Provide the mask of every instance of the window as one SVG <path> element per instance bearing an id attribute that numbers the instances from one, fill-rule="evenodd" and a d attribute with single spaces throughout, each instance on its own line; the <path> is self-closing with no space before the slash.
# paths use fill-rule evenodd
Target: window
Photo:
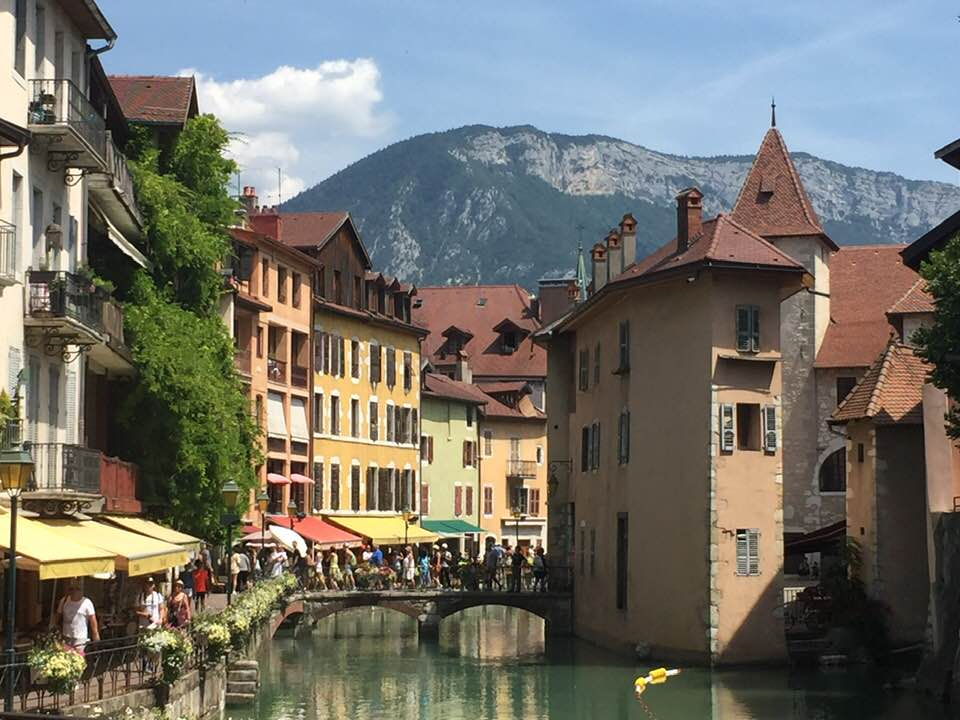
<path id="1" fill-rule="evenodd" d="M 333 395 L 330 399 L 330 433 L 333 435 L 340 435 L 340 400 L 339 396 Z"/>
<path id="2" fill-rule="evenodd" d="M 426 483 L 422 483 L 420 489 L 420 507 L 421 515 L 429 515 L 429 487 Z"/>
<path id="3" fill-rule="evenodd" d="M 593 379 L 594 386 L 600 383 L 600 362 L 601 346 L 599 342 L 595 346 L 594 356 Z"/>
<path id="4" fill-rule="evenodd" d="M 277 294 L 278 302 L 285 303 L 287 299 L 287 271 L 283 266 L 278 266 L 277 273 Z"/>
<path id="5" fill-rule="evenodd" d="M 769 405 L 763 407 L 763 448 L 765 452 L 772 453 L 776 451 L 778 443 L 777 432 L 777 423 L 776 410 L 775 406 Z"/>
<path id="6" fill-rule="evenodd" d="M 291 274 L 292 280 L 292 303 L 294 308 L 299 308 L 301 304 L 301 275 L 295 272 Z"/>
<path id="7" fill-rule="evenodd" d="M 628 371 L 630 367 L 630 342 L 629 321 L 625 320 L 619 322 L 618 331 L 618 345 L 619 349 L 618 366 L 616 372 L 623 373 Z"/>
<path id="8" fill-rule="evenodd" d="M 735 573 L 739 576 L 760 576 L 759 559 L 759 529 L 736 529 L 736 566 Z"/>
<path id="9" fill-rule="evenodd" d="M 39 77 L 43 76 L 42 70 L 45 53 L 45 35 L 46 29 L 45 12 L 45 8 L 38 3 L 35 8 L 35 65 L 36 73 Z M 62 68 L 55 68 L 54 73 L 60 72 Z"/>
<path id="10" fill-rule="evenodd" d="M 627 592 L 628 588 L 627 577 L 629 543 L 628 532 L 628 513 L 618 513 L 617 518 L 616 561 L 616 609 L 621 610 L 627 609 Z"/>
<path id="11" fill-rule="evenodd" d="M 600 423 L 594 423 L 591 427 L 591 438 L 592 442 L 591 459 L 591 469 L 599 469 L 600 465 Z"/>
<path id="12" fill-rule="evenodd" d="M 466 405 L 466 423 L 467 427 L 472 427 L 474 420 L 474 407 L 471 405 Z"/>
<path id="13" fill-rule="evenodd" d="M 313 498 L 313 509 L 317 511 L 323 509 L 324 474 L 324 464 L 321 462 L 315 462 L 313 465 L 313 478 L 315 482 Z"/>
<path id="14" fill-rule="evenodd" d="M 321 393 L 314 394 L 313 413 L 313 427 L 315 433 L 323 433 L 324 429 L 324 407 L 323 394 Z"/>
<path id="15" fill-rule="evenodd" d="M 396 353 L 394 348 L 388 347 L 386 350 L 386 382 L 388 387 L 391 388 L 395 386 L 396 382 Z"/>
<path id="16" fill-rule="evenodd" d="M 493 515 L 493 487 L 486 484 L 483 488 L 483 515 L 489 517 Z"/>
<path id="17" fill-rule="evenodd" d="M 420 453 L 422 461 L 428 463 L 432 463 L 434 458 L 434 437 L 425 435 L 421 437 Z"/>
<path id="18" fill-rule="evenodd" d="M 846 448 L 840 448 L 826 458 L 820 468 L 818 476 L 820 492 L 845 492 L 846 486 Z M 859 449 L 863 447 L 861 443 L 858 449 L 858 461 L 859 459 Z"/>
<path id="19" fill-rule="evenodd" d="M 468 517 L 473 515 L 473 487 L 468 485 L 465 489 L 465 513 Z"/>
<path id="20" fill-rule="evenodd" d="M 365 507 L 366 511 L 373 511 L 377 510 L 376 502 L 377 500 L 376 483 L 377 479 L 377 468 L 373 467 L 368 467 L 366 472 Z"/>
<path id="21" fill-rule="evenodd" d="M 338 365 L 336 374 L 340 377 L 345 377 L 345 340 L 342 336 L 337 338 L 338 348 Z"/>
<path id="22" fill-rule="evenodd" d="M 351 436 L 355 438 L 360 437 L 360 418 L 359 399 L 355 398 L 351 398 L 351 411 L 350 415 L 351 429 Z"/>
<path id="23" fill-rule="evenodd" d="M 760 404 L 738 403 L 736 407 L 736 422 L 737 450 L 757 451 L 761 449 L 760 426 Z"/>
<path id="24" fill-rule="evenodd" d="M 629 462 L 630 421 L 630 414 L 628 410 L 623 410 L 620 415 L 619 419 L 618 434 L 618 464 L 623 465 Z"/>
<path id="25" fill-rule="evenodd" d="M 589 559 L 590 575 L 594 577 L 596 569 L 596 528 L 590 528 L 590 557 Z"/>
<path id="26" fill-rule="evenodd" d="M 581 350 L 579 354 L 579 379 L 578 386 L 579 390 L 584 391 L 588 389 L 589 379 L 589 350 Z"/>
<path id="27" fill-rule="evenodd" d="M 863 463 L 865 458 L 864 443 L 858 443 L 857 447 L 858 463 Z"/>
<path id="28" fill-rule="evenodd" d="M 591 450 L 591 443 L 590 430 L 589 426 L 583 426 L 581 434 L 581 472 L 585 472 L 590 468 Z"/>
<path id="29" fill-rule="evenodd" d="M 493 434 L 491 430 L 483 430 L 484 453 L 484 457 L 488 457 L 492 456 L 492 446 Z"/>
<path id="30" fill-rule="evenodd" d="M 358 380 L 360 376 L 360 345 L 358 340 L 352 338 L 351 343 L 351 377 Z"/>
<path id="31" fill-rule="evenodd" d="M 728 453 L 733 452 L 735 443 L 734 405 L 730 404 L 723 404 L 720 408 L 720 446 L 721 452 Z"/>
<path id="32" fill-rule="evenodd" d="M 355 512 L 360 512 L 360 469 L 359 465 L 351 465 L 350 496 L 351 510 Z"/>
<path id="33" fill-rule="evenodd" d="M 316 277 L 316 286 L 317 294 L 322 298 L 326 298 L 325 273 L 325 268 L 321 267 L 317 272 Z"/>
<path id="34" fill-rule="evenodd" d="M 532 488 L 528 490 L 528 514 L 536 518 L 540 513 L 540 488 Z"/>
<path id="35" fill-rule="evenodd" d="M 463 513 L 463 489 L 461 485 L 457 484 L 454 487 L 454 517 L 460 517 Z"/>
<path id="36" fill-rule="evenodd" d="M 378 510 L 393 510 L 392 480 L 393 470 L 388 468 L 380 468 L 378 471 Z"/>
<path id="37" fill-rule="evenodd" d="M 337 464 L 331 464 L 330 483 L 330 509 L 335 511 L 340 509 L 339 485 L 340 475 L 340 466 Z"/>
<path id="38" fill-rule="evenodd" d="M 269 259 L 262 259 L 261 264 L 261 279 L 262 295 L 265 297 L 269 296 Z"/>
<path id="39" fill-rule="evenodd" d="M 379 345 L 372 343 L 370 345 L 370 378 L 371 384 L 381 382 L 381 349 Z"/>
<path id="40" fill-rule="evenodd" d="M 324 367 L 326 356 L 326 334 L 319 331 L 314 334 L 314 369 L 316 373 L 325 373 Z"/>
<path id="41" fill-rule="evenodd" d="M 395 406 L 388 404 L 386 407 L 386 442 L 393 442 L 395 437 Z"/>
<path id="42" fill-rule="evenodd" d="M 736 309 L 736 349 L 741 352 L 760 352 L 760 332 L 759 307 L 751 305 L 738 305 Z"/>
<path id="43" fill-rule="evenodd" d="M 414 408 L 411 412 L 411 421 L 410 440 L 412 444 L 416 445 L 419 437 L 418 415 L 418 411 Z"/>
<path id="44" fill-rule="evenodd" d="M 462 461 L 463 467 L 476 467 L 477 463 L 477 446 L 473 441 L 465 440 L 462 445 Z"/>
<path id="45" fill-rule="evenodd" d="M 502 346 L 504 354 L 511 354 L 516 351 L 518 346 L 516 333 L 512 331 L 502 333 Z"/>
<path id="46" fill-rule="evenodd" d="M 258 358 L 263 358 L 264 334 L 264 330 L 262 326 L 258 326 L 256 332 L 256 354 Z"/>
<path id="47" fill-rule="evenodd" d="M 409 392 L 412 388 L 413 378 L 412 355 L 410 352 L 403 352 L 403 387 L 405 392 Z"/>
<path id="48" fill-rule="evenodd" d="M 21 77 L 25 76 L 26 34 L 27 8 L 27 0 L 15 0 L 14 14 L 15 28 L 14 68 Z"/>
<path id="49" fill-rule="evenodd" d="M 354 308 L 362 308 L 363 304 L 362 291 L 362 281 L 360 276 L 354 275 L 352 304 Z"/>
<path id="50" fill-rule="evenodd" d="M 343 301 L 342 296 L 342 287 L 341 272 L 338 270 L 334 270 L 333 275 L 333 301 L 337 304 L 342 304 Z"/>
<path id="51" fill-rule="evenodd" d="M 379 438 L 379 414 L 378 401 L 372 399 L 369 404 L 369 436 L 372 441 L 377 441 Z"/>
<path id="52" fill-rule="evenodd" d="M 854 377 L 841 376 L 836 379 L 836 404 L 839 406 L 856 385 L 857 379 Z"/>
<path id="53" fill-rule="evenodd" d="M 536 464 L 541 466 L 543 463 L 543 448 L 541 445 L 537 445 L 535 450 Z"/>

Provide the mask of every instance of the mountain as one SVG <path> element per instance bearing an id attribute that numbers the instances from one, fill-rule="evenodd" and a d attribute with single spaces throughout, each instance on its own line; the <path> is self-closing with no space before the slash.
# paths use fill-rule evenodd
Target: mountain
<path id="1" fill-rule="evenodd" d="M 675 226 L 674 196 L 679 190 L 695 184 L 703 191 L 706 214 L 730 210 L 753 156 L 683 157 L 658 152 L 617 139 L 597 135 L 575 136 L 547 133 L 529 126 L 502 128 L 472 126 L 414 137 L 389 146 L 361 160 L 288 201 L 284 211 L 350 210 L 378 269 L 419 284 L 516 282 L 532 290 L 540 276 L 572 270 L 580 233 L 586 250 L 630 211 L 638 220 L 638 257 L 673 237 Z M 792 156 L 826 232 L 839 244 L 908 243 L 960 207 L 960 188 L 945 183 L 909 180 L 895 174 L 851 167 L 798 152 Z"/>

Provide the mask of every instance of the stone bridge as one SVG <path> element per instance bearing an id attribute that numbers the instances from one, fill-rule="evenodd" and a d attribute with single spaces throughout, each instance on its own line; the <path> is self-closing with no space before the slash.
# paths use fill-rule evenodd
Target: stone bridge
<path id="1" fill-rule="evenodd" d="M 313 623 L 323 618 L 345 610 L 364 607 L 381 607 L 403 613 L 417 621 L 419 638 L 423 641 L 434 642 L 438 639 L 440 622 L 445 618 L 469 608 L 484 606 L 503 606 L 523 609 L 545 620 L 546 635 L 568 635 L 572 633 L 572 599 L 570 594 L 557 592 L 535 593 L 482 592 L 385 590 L 381 591 L 329 591 L 304 593 L 289 604 L 282 619 L 300 617 Z"/>

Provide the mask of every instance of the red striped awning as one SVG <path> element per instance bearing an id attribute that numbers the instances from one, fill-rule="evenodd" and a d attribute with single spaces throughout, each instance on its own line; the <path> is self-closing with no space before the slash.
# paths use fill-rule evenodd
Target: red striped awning
<path id="1" fill-rule="evenodd" d="M 267 473 L 267 483 L 277 485 L 288 485 L 292 482 L 288 478 L 276 473 Z"/>
<path id="2" fill-rule="evenodd" d="M 304 484 L 315 484 L 315 481 L 310 477 L 295 473 L 290 475 L 290 479 L 293 483 Z"/>
<path id="3" fill-rule="evenodd" d="M 318 517 L 310 516 L 300 519 L 278 516 L 268 516 L 267 522 L 272 525 L 278 525 L 291 529 L 291 520 L 293 530 L 307 540 L 322 548 L 330 548 L 341 545 L 356 546 L 362 544 L 362 538 L 327 522 Z"/>

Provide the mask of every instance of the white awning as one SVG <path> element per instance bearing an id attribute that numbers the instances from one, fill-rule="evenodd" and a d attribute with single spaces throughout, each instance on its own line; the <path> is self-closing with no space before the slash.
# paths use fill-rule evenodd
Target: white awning
<path id="1" fill-rule="evenodd" d="M 268 436 L 286 439 L 288 434 L 286 424 L 283 403 L 283 396 L 277 393 L 268 392 L 267 415 L 267 432 Z"/>
<path id="2" fill-rule="evenodd" d="M 292 397 L 290 407 L 290 437 L 294 440 L 304 442 L 309 441 L 309 435 L 305 399 L 297 397 Z"/>
<path id="3" fill-rule="evenodd" d="M 96 204 L 91 202 L 96 212 L 99 219 L 102 220 L 106 228 L 108 237 L 118 249 L 143 268 L 150 269 L 151 263 L 136 246 L 127 239 L 113 224 L 108 217 Z"/>

